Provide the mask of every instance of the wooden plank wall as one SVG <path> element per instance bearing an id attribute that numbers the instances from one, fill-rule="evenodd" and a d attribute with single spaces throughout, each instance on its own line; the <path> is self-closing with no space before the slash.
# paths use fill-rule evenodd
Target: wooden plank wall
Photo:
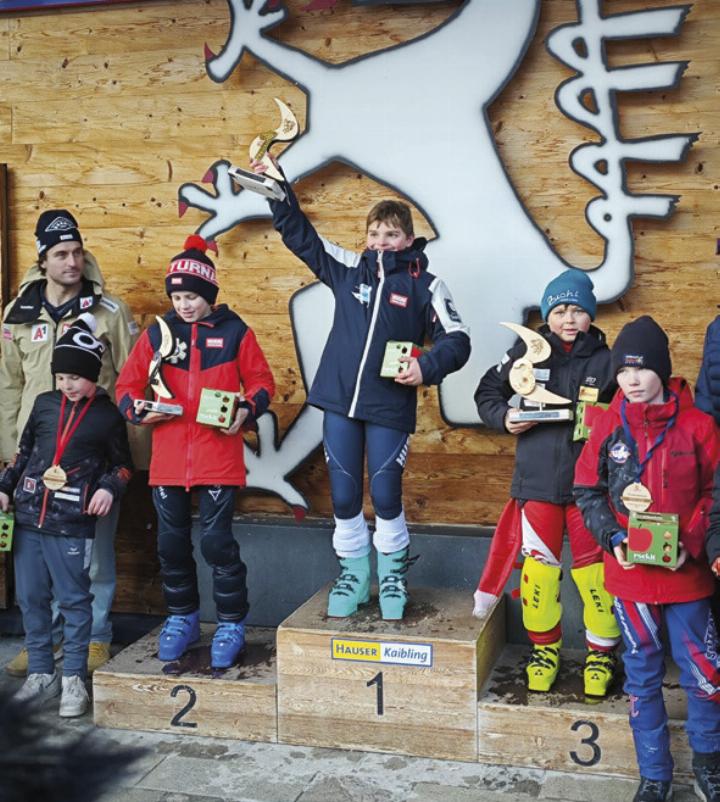
<path id="1" fill-rule="evenodd" d="M 243 159 L 249 140 L 274 117 L 273 95 L 284 97 L 304 124 L 304 98 L 301 91 L 246 54 L 242 65 L 224 85 L 211 82 L 204 69 L 203 42 L 218 52 L 225 42 L 229 24 L 226 0 L 147 0 L 136 5 L 17 16 L 0 15 L 0 161 L 9 164 L 11 288 L 34 258 L 33 229 L 39 210 L 66 205 L 78 216 L 86 243 L 99 259 L 111 291 L 124 297 L 143 324 L 167 307 L 161 279 L 169 257 L 180 251 L 184 237 L 203 221 L 194 209 L 179 221 L 175 193 L 182 182 L 200 180 L 215 158 Z M 712 0 L 697 0 L 679 37 L 615 43 L 608 48 L 613 64 L 689 59 L 692 63 L 678 89 L 660 93 L 641 93 L 620 97 L 621 126 L 626 137 L 679 132 L 704 132 L 684 165 L 629 167 L 630 189 L 682 194 L 678 211 L 669 222 L 635 222 L 637 281 L 624 298 L 600 312 L 600 323 L 612 338 L 627 319 L 651 311 L 671 332 L 676 371 L 695 380 L 703 335 L 720 293 L 715 245 L 720 217 L 716 46 L 720 25 L 720 5 Z M 568 169 L 568 153 L 593 133 L 564 117 L 554 104 L 554 90 L 570 73 L 544 50 L 544 36 L 558 24 L 576 19 L 573 0 L 543 0 L 538 30 L 523 65 L 489 111 L 501 155 L 521 199 L 562 256 L 573 264 L 590 267 L 602 261 L 602 242 L 586 224 L 582 209 L 598 192 Z M 421 392 L 419 430 L 412 443 L 405 492 L 408 519 L 414 523 L 474 524 L 495 522 L 506 497 L 513 461 L 513 438 L 471 429 L 449 429 L 440 419 L 435 389 Z M 304 401 L 287 310 L 289 295 L 309 281 L 310 273 L 286 252 L 266 220 L 245 224 L 220 238 L 221 295 L 254 326 L 279 381 L 275 409 L 284 430 Z M 458 6 L 456 1 L 436 6 L 355 8 L 346 0 L 329 12 L 304 12 L 305 0 L 289 0 L 289 19 L 272 35 L 335 63 L 430 31 Z M 301 184 L 300 191 L 319 227 L 348 248 L 362 248 L 364 213 L 383 190 L 343 165 L 332 165 Z M 138 488 L 132 515 L 125 513 L 119 550 L 127 580 L 118 605 L 130 609 L 154 609 L 159 599 L 153 580 L 152 511 Z M 331 514 L 324 464 L 319 452 L 295 479 L 318 517 Z M 247 495 L 240 504 L 245 512 L 286 514 L 283 504 L 267 496 Z M 611 12 L 674 5 L 676 0 L 606 0 Z M 432 233 L 421 219 L 418 234 Z"/>

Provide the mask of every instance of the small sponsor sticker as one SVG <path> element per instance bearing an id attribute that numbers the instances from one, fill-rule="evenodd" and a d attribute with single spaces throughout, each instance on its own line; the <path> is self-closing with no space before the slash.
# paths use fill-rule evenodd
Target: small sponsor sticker
<path id="1" fill-rule="evenodd" d="M 630 451 L 627 445 L 622 442 L 618 442 L 610 448 L 609 455 L 612 460 L 618 464 L 623 464 L 630 458 Z"/>
<path id="2" fill-rule="evenodd" d="M 433 657 L 433 644 L 397 642 L 384 642 L 331 638 L 331 655 L 333 659 L 339 660 L 372 662 L 419 667 L 432 667 Z"/>
<path id="3" fill-rule="evenodd" d="M 7 340 L 11 340 L 13 339 L 12 334 L 12 332 L 9 326 L 3 326 L 3 338 Z"/>
<path id="4" fill-rule="evenodd" d="M 183 281 L 183 280 L 182 276 L 175 276 L 171 277 L 171 284 L 176 285 L 182 285 Z"/>
<path id="5" fill-rule="evenodd" d="M 533 375 L 537 381 L 546 382 L 550 379 L 550 368 L 533 368 Z"/>
<path id="6" fill-rule="evenodd" d="M 79 306 L 81 310 L 85 310 L 91 307 L 93 303 L 93 299 L 92 295 L 87 297 L 81 297 L 79 302 Z"/>
<path id="7" fill-rule="evenodd" d="M 38 324 L 34 324 L 31 329 L 31 342 L 46 342 L 48 339 L 48 323 L 40 323 Z"/>
<path id="8" fill-rule="evenodd" d="M 409 301 L 409 297 L 398 293 L 390 293 L 389 300 L 390 304 L 403 308 L 407 308 Z"/>
<path id="9" fill-rule="evenodd" d="M 594 403 L 598 401 L 599 393 L 599 388 L 584 385 L 579 388 L 578 400 L 586 402 Z"/>
<path id="10" fill-rule="evenodd" d="M 30 493 L 36 493 L 37 484 L 36 479 L 26 476 L 23 482 L 23 491 Z"/>
<path id="11" fill-rule="evenodd" d="M 206 347 L 216 349 L 222 349 L 224 345 L 224 337 L 210 337 L 206 339 Z"/>

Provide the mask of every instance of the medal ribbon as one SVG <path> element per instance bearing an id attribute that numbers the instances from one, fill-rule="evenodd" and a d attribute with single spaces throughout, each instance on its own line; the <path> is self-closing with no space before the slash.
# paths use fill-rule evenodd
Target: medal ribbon
<path id="1" fill-rule="evenodd" d="M 637 443 L 631 431 L 627 420 L 626 411 L 627 399 L 623 399 L 620 410 L 624 433 L 626 441 L 630 448 L 633 455 L 638 463 L 638 468 L 635 481 L 639 483 L 641 479 L 644 469 L 652 457 L 654 452 L 661 444 L 664 440 L 668 432 L 675 424 L 679 411 L 679 399 L 676 393 L 670 391 L 675 407 L 673 412 L 666 424 L 663 430 L 657 437 L 646 453 L 645 457 L 641 461 L 639 458 Z"/>
<path id="2" fill-rule="evenodd" d="M 56 442 L 56 449 L 51 465 L 60 465 L 60 460 L 67 446 L 93 401 L 95 396 L 91 396 L 73 423 L 73 418 L 75 414 L 77 404 L 74 403 L 67 421 L 64 426 L 62 424 L 65 412 L 67 397 L 63 394 L 60 411 Z"/>

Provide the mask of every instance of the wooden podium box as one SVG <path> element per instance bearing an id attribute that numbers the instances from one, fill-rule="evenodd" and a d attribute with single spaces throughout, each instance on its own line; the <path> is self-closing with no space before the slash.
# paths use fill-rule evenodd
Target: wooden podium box
<path id="1" fill-rule="evenodd" d="M 499 603 L 491 617 L 483 622 L 472 617 L 472 594 L 466 591 L 414 588 L 402 622 L 382 621 L 375 592 L 369 605 L 347 620 L 326 617 L 328 587 L 320 591 L 281 624 L 277 636 L 278 694 L 278 736 L 279 742 L 473 761 L 477 759 L 477 695 L 505 641 L 504 605 Z"/>
<path id="2" fill-rule="evenodd" d="M 530 652 L 530 648 L 512 645 L 505 648 L 483 690 L 478 706 L 478 759 L 482 762 L 593 774 L 638 777 L 634 746 L 628 719 L 628 700 L 622 689 L 623 676 L 616 678 L 607 697 L 594 703 L 585 699 L 583 688 L 584 651 L 563 651 L 559 677 L 550 693 L 533 693 L 527 690 L 525 668 Z M 677 683 L 677 669 L 671 666 L 665 679 L 664 695 L 670 721 L 671 743 L 676 777 L 690 776 L 692 756 L 683 727 L 686 711 L 684 693 Z"/>
<path id="3" fill-rule="evenodd" d="M 246 651 L 239 664 L 225 671 L 213 671 L 210 666 L 210 646 L 215 625 L 202 625 L 202 639 L 176 662 L 164 663 L 156 658 L 159 628 L 120 652 L 93 675 L 94 719 L 96 725 L 104 727 L 161 731 L 183 734 L 272 742 L 277 741 L 277 724 L 274 629 L 248 629 Z"/>

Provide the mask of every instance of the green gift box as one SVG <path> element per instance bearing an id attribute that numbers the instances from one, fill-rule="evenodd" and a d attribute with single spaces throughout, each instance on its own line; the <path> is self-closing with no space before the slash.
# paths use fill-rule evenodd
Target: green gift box
<path id="1" fill-rule="evenodd" d="M 9 552 L 12 550 L 12 546 L 14 526 L 14 517 L 12 513 L 0 511 L 0 552 Z"/>
<path id="2" fill-rule="evenodd" d="M 581 400 L 576 404 L 575 423 L 573 438 L 574 441 L 584 441 L 589 438 L 592 426 L 597 419 L 603 412 L 609 408 L 609 404 L 605 403 L 586 401 Z"/>
<path id="3" fill-rule="evenodd" d="M 627 557 L 628 561 L 636 564 L 655 565 L 668 568 L 673 568 L 677 565 L 679 532 L 678 514 L 670 513 L 632 512 L 629 519 L 628 532 Z"/>
<path id="4" fill-rule="evenodd" d="M 412 342 L 404 341 L 394 341 L 390 340 L 386 344 L 382 365 L 381 364 L 380 376 L 387 378 L 394 378 L 406 368 L 407 363 L 399 361 L 401 357 L 420 357 L 424 351 Z"/>
<path id="5" fill-rule="evenodd" d="M 231 391 L 202 388 L 196 419 L 197 423 L 220 428 L 229 428 L 234 419 L 239 401 L 239 394 Z"/>

